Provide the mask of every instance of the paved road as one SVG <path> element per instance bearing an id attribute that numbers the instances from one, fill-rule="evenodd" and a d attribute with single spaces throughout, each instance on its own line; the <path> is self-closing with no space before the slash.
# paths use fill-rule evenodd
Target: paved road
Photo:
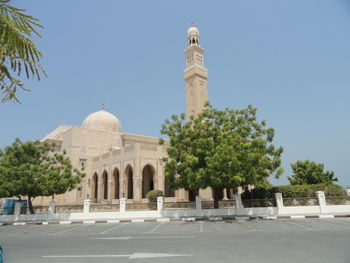
<path id="1" fill-rule="evenodd" d="M 196 222 L 156 222 L 134 223 L 104 224 L 6 226 L 0 227 L 0 243 L 5 249 L 5 263 L 44 263 L 82 262 L 87 263 L 97 262 L 101 263 L 112 262 L 234 262 L 256 263 L 275 262 L 281 263 L 298 262 L 318 263 L 325 262 L 330 263 L 335 262 L 350 263 L 350 219 L 346 218 L 338 219 L 277 220 L 265 221 Z"/>

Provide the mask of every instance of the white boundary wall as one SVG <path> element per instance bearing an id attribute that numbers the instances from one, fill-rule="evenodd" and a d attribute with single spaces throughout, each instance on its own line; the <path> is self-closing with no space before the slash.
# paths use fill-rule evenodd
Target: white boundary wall
<path id="1" fill-rule="evenodd" d="M 149 218 L 176 217 L 190 217 L 203 216 L 207 217 L 224 216 L 266 216 L 289 215 L 300 215 L 315 214 L 319 215 L 324 214 L 339 214 L 350 213 L 350 205 L 337 205 L 327 206 L 325 202 L 318 202 L 322 205 L 312 206 L 284 206 L 282 202 L 277 202 L 278 206 L 276 207 L 266 207 L 246 208 L 242 207 L 215 209 L 201 209 L 201 207 L 197 207 L 196 209 L 163 209 L 163 199 L 161 196 L 157 201 L 157 210 L 143 211 L 124 211 L 124 210 L 113 212 L 90 212 L 90 207 L 91 203 L 88 199 L 84 201 L 84 213 L 56 213 L 27 215 L 6 215 L 0 216 L 0 222 L 21 221 L 45 221 L 78 220 L 93 220 L 126 219 Z M 318 192 L 319 199 L 325 199 L 323 192 Z M 200 197 L 196 197 L 196 203 L 201 203 Z M 236 199 L 240 199 L 239 195 Z M 54 211 L 54 206 L 51 210 Z"/>

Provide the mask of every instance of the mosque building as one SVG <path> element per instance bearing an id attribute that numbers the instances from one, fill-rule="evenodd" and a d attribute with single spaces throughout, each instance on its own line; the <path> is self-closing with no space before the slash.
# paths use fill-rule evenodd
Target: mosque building
<path id="1" fill-rule="evenodd" d="M 167 156 L 167 148 L 170 144 L 166 141 L 164 145 L 159 145 L 159 138 L 132 134 L 122 132 L 122 125 L 116 116 L 103 109 L 87 116 L 83 122 L 81 127 L 61 125 L 43 138 L 42 142 L 55 143 L 57 152 L 65 152 L 75 168 L 83 168 L 87 176 L 81 181 L 81 190 L 76 189 L 61 195 L 54 196 L 58 205 L 81 205 L 85 199 L 90 199 L 95 203 L 104 204 L 108 203 L 117 204 L 120 198 L 127 198 L 127 203 L 147 203 L 146 194 L 151 190 L 163 190 L 166 202 L 184 201 L 193 200 L 196 193 L 186 191 L 182 189 L 174 191 L 170 189 L 164 175 L 164 164 L 161 159 Z M 208 73 L 204 65 L 204 50 L 200 45 L 200 34 L 198 29 L 192 26 L 188 29 L 187 36 L 188 46 L 184 51 L 186 58 L 186 66 L 184 73 L 186 92 L 187 116 L 198 114 L 203 108 L 205 103 L 208 99 L 207 81 Z M 211 200 L 211 189 L 199 190 L 203 200 Z M 36 204 L 46 205 L 51 198 L 43 198 L 36 200 Z"/>

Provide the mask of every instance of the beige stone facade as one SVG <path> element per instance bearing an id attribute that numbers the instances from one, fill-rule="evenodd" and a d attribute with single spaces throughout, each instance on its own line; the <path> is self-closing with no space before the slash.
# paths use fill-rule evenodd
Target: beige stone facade
<path id="1" fill-rule="evenodd" d="M 195 197 L 196 193 L 188 193 L 183 190 L 172 191 L 166 183 L 161 159 L 167 155 L 166 149 L 168 144 L 160 145 L 158 138 L 132 134 L 122 133 L 120 121 L 113 115 L 102 109 L 86 117 L 81 127 L 62 125 L 43 138 L 41 142 L 56 142 L 56 152 L 65 151 L 75 168 L 83 169 L 87 175 L 81 183 L 81 190 L 76 190 L 54 197 L 58 205 L 81 205 L 85 199 L 90 199 L 95 203 L 118 203 L 120 198 L 126 197 L 129 203 L 136 202 L 147 202 L 146 195 L 149 190 L 163 190 L 166 197 L 165 201 L 186 201 Z M 204 65 L 204 49 L 199 46 L 199 30 L 192 26 L 187 32 L 188 46 L 184 52 L 186 56 L 186 67 L 184 71 L 184 77 L 186 85 L 187 115 L 196 115 L 203 109 L 204 103 L 208 100 L 207 81 L 208 72 Z M 200 190 L 200 194 L 204 200 L 211 200 L 211 189 Z M 46 205 L 52 198 L 40 198 L 35 201 L 36 204 Z"/>

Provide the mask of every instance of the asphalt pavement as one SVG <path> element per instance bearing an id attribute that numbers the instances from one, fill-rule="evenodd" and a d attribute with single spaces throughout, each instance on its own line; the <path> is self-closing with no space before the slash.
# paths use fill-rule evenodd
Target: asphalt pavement
<path id="1" fill-rule="evenodd" d="M 168 222 L 113 223 L 87 224 L 0 226 L 0 244 L 4 249 L 5 263 L 56 263 L 71 262 L 75 263 L 106 262 L 199 262 L 237 262 L 256 263 L 275 262 L 282 263 L 297 262 L 320 263 L 325 262 L 330 263 L 335 262 L 350 263 L 350 218 L 337 218 L 335 219 L 302 219 L 238 221 L 224 221 L 214 222 L 206 221 L 184 222 L 178 221 Z"/>

